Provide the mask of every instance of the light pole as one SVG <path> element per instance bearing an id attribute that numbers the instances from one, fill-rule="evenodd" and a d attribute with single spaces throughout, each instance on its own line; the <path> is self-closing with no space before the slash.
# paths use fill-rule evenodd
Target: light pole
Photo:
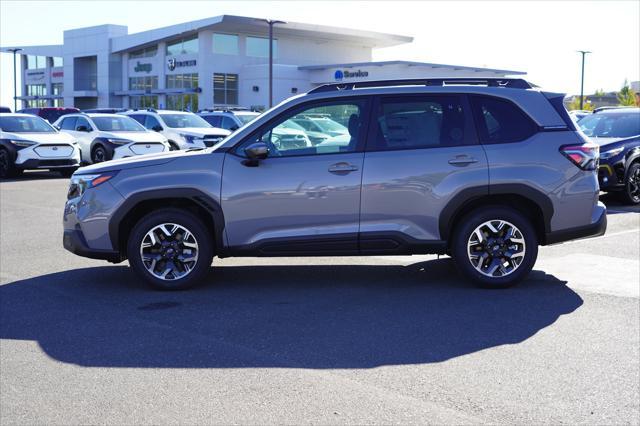
<path id="1" fill-rule="evenodd" d="M 269 108 L 273 107 L 273 26 L 276 24 L 286 24 L 286 22 L 277 20 L 263 19 L 256 19 L 259 21 L 267 23 L 269 27 Z"/>
<path id="2" fill-rule="evenodd" d="M 584 73 L 585 55 L 593 52 L 587 51 L 576 51 L 582 54 L 582 61 L 581 82 L 580 103 L 580 110 L 584 109 L 583 108 L 583 106 L 584 94 L 583 96 L 584 90 Z"/>
<path id="3" fill-rule="evenodd" d="M 24 50 L 20 48 L 10 48 L 12 49 L 7 49 L 8 52 L 12 52 L 13 54 L 13 68 L 14 90 L 14 113 L 17 109 L 17 89 L 16 68 L 16 53 L 19 51 Z"/>

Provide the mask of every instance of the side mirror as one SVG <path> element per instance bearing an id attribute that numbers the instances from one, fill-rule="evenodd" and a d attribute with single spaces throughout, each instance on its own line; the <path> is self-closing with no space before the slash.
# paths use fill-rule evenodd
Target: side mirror
<path id="1" fill-rule="evenodd" d="M 245 152 L 248 158 L 252 160 L 258 160 L 267 159 L 269 152 L 269 150 L 266 144 L 262 142 L 257 142 L 252 144 L 245 148 Z"/>
<path id="2" fill-rule="evenodd" d="M 238 127 L 240 126 L 235 125 L 232 126 L 228 129 L 231 131 L 235 131 L 240 128 Z"/>
<path id="3" fill-rule="evenodd" d="M 79 125 L 81 126 L 76 127 L 76 131 L 83 132 L 89 132 L 91 131 L 88 127 L 84 125 Z"/>
<path id="4" fill-rule="evenodd" d="M 156 125 L 152 127 L 151 130 L 158 132 L 164 131 L 163 130 L 162 126 L 158 125 Z"/>

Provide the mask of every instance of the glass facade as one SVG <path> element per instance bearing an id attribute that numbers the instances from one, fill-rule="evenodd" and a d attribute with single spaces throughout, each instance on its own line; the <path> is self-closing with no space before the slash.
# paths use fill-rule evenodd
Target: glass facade
<path id="1" fill-rule="evenodd" d="M 198 73 L 192 73 L 188 74 L 182 74 L 166 75 L 166 89 L 180 89 L 185 88 L 190 89 L 194 89 L 198 87 Z"/>
<path id="2" fill-rule="evenodd" d="M 52 89 L 52 95 L 62 95 L 63 93 L 63 83 L 53 83 L 51 87 Z"/>
<path id="3" fill-rule="evenodd" d="M 158 49 L 157 45 L 153 45 L 155 46 L 150 46 L 145 48 L 130 52 L 129 55 L 129 59 L 143 58 L 148 57 L 152 57 L 156 55 Z"/>
<path id="4" fill-rule="evenodd" d="M 213 34 L 213 53 L 219 54 L 234 55 L 238 55 L 239 51 L 239 38 L 237 35 L 223 34 Z"/>
<path id="5" fill-rule="evenodd" d="M 63 58 L 59 57 L 53 57 L 52 60 L 52 66 L 55 67 L 62 67 L 63 65 Z"/>
<path id="6" fill-rule="evenodd" d="M 158 88 L 158 76 L 143 76 L 139 77 L 129 77 L 129 90 L 150 90 Z"/>
<path id="7" fill-rule="evenodd" d="M 46 56 L 39 56 L 27 55 L 27 69 L 37 69 L 46 68 Z"/>
<path id="8" fill-rule="evenodd" d="M 194 93 L 189 93 L 187 94 L 175 94 L 166 96 L 167 109 L 174 110 L 184 110 L 188 111 L 197 112 L 198 110 L 198 94 Z"/>
<path id="9" fill-rule="evenodd" d="M 172 56 L 190 54 L 198 54 L 198 38 L 196 34 L 194 36 L 177 40 L 167 43 L 166 48 L 166 56 Z"/>
<path id="10" fill-rule="evenodd" d="M 130 103 L 129 107 L 135 109 L 153 108 L 156 109 L 158 108 L 158 96 L 130 96 Z"/>
<path id="11" fill-rule="evenodd" d="M 29 85 L 26 85 L 26 96 L 45 96 L 47 95 L 47 91 L 46 86 L 45 84 L 33 84 Z"/>
<path id="12" fill-rule="evenodd" d="M 252 57 L 263 57 L 265 58 L 269 56 L 269 38 L 250 37 L 246 37 L 246 55 Z M 278 57 L 277 51 L 278 44 L 276 38 L 273 41 L 273 57 L 276 58 Z"/>
<path id="13" fill-rule="evenodd" d="M 214 97 L 214 105 L 238 105 L 238 91 L 239 89 L 238 74 L 231 74 L 215 73 L 213 77 Z"/>

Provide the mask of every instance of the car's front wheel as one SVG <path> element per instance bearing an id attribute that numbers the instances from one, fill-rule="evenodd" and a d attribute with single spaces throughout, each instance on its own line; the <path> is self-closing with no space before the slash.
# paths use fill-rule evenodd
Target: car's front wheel
<path id="1" fill-rule="evenodd" d="M 16 168 L 14 163 L 8 150 L 4 148 L 0 148 L 0 178 L 8 178 L 15 177 L 21 174 L 23 170 Z"/>
<path id="2" fill-rule="evenodd" d="M 145 216 L 135 225 L 130 235 L 127 246 L 127 254 L 130 265 L 134 270 L 155 288 L 163 290 L 181 290 L 191 287 L 204 277 L 209 270 L 213 255 L 213 239 L 206 227 L 200 219 L 187 210 L 171 208 L 156 211 Z"/>
<path id="3" fill-rule="evenodd" d="M 505 288 L 515 284 L 527 276 L 533 267 L 537 258 L 538 246 L 537 236 L 531 223 L 523 214 L 514 209 L 498 206 L 489 206 L 473 211 L 459 221 L 452 240 L 452 253 L 458 267 L 462 274 L 484 288 Z"/>
<path id="4" fill-rule="evenodd" d="M 640 204 L 640 163 L 637 162 L 630 165 L 627 171 L 627 175 L 625 183 L 625 188 L 621 194 L 624 202 L 635 205 L 636 204 Z"/>
<path id="5" fill-rule="evenodd" d="M 102 146 L 98 146 L 92 150 L 92 163 L 98 163 L 110 160 L 111 159 L 106 149 Z"/>

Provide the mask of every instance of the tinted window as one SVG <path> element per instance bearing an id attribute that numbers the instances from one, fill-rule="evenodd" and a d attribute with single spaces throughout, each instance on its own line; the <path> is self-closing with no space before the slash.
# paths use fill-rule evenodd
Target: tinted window
<path id="1" fill-rule="evenodd" d="M 221 122 L 222 118 L 223 117 L 219 116 L 207 115 L 209 116 L 202 116 L 202 118 L 214 127 L 220 128 L 221 126 Z"/>
<path id="2" fill-rule="evenodd" d="M 131 114 L 133 115 L 128 115 L 128 116 L 141 124 L 143 124 L 144 126 L 145 120 L 145 115 L 135 114 Z"/>
<path id="3" fill-rule="evenodd" d="M 167 126 L 171 128 L 186 128 L 190 127 L 199 128 L 207 128 L 211 127 L 208 123 L 199 116 L 192 114 L 162 114 L 162 118 Z"/>
<path id="4" fill-rule="evenodd" d="M 241 148 L 258 140 L 264 142 L 269 148 L 271 157 L 302 155 L 311 155 L 352 152 L 356 151 L 360 140 L 361 130 L 364 125 L 366 106 L 366 100 L 359 100 L 355 101 L 342 101 L 311 106 L 284 113 L 274 122 L 262 128 L 256 138 L 250 138 Z M 305 129 L 293 121 L 292 117 L 304 113 L 309 114 L 324 114 L 348 128 L 348 133 L 336 136 L 314 132 L 308 133 Z M 243 154 L 242 149 L 238 153 Z"/>
<path id="5" fill-rule="evenodd" d="M 162 127 L 159 122 L 155 117 L 151 115 L 147 115 L 145 121 L 144 126 L 148 129 L 153 130 L 154 127 L 159 126 L 157 127 Z"/>
<path id="6" fill-rule="evenodd" d="M 377 114 L 378 129 L 375 139 L 375 149 L 382 150 L 428 148 L 446 146 L 457 146 L 466 144 L 470 138 L 466 129 L 466 117 L 463 105 L 459 96 L 412 96 L 399 98 L 382 98 L 379 104 Z"/>
<path id="7" fill-rule="evenodd" d="M 640 135 L 640 113 L 598 113 L 589 115 L 579 121 L 579 125 L 586 135 L 593 137 L 615 138 L 630 137 Z"/>
<path id="8" fill-rule="evenodd" d="M 536 131 L 536 126 L 529 117 L 514 104 L 506 100 L 491 97 L 471 96 L 471 102 L 481 142 L 484 143 L 508 143 L 521 141 L 526 139 L 533 135 Z"/>
<path id="9" fill-rule="evenodd" d="M 129 131 L 146 131 L 137 121 L 125 116 L 103 116 L 101 117 L 93 117 L 93 121 L 97 128 L 102 131 L 120 132 Z"/>
<path id="10" fill-rule="evenodd" d="M 238 55 L 238 39 L 239 39 L 237 35 L 223 34 L 213 34 L 213 52 L 219 54 Z"/>
<path id="11" fill-rule="evenodd" d="M 55 129 L 51 127 L 48 123 L 39 117 L 31 116 L 18 117 L 14 116 L 2 116 L 0 119 L 0 129 L 7 132 L 18 133 L 54 133 Z"/>
<path id="12" fill-rule="evenodd" d="M 60 126 L 62 130 L 75 130 L 76 117 L 68 117 L 63 119 Z"/>

